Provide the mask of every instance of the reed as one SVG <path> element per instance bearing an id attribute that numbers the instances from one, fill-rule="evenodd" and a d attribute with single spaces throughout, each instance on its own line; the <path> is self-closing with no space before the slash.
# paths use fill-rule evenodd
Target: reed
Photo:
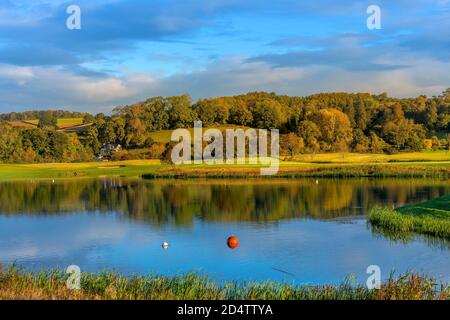
<path id="1" fill-rule="evenodd" d="M 268 281 L 264 282 L 232 282 L 218 283 L 205 276 L 194 273 L 169 277 L 156 275 L 124 277 L 115 273 L 81 274 L 81 290 L 69 290 L 66 286 L 67 275 L 59 271 L 45 271 L 36 273 L 24 272 L 14 267 L 4 270 L 0 270 L 0 299 L 52 299 L 65 300 L 70 299 L 93 300 L 101 299 L 138 300 L 212 300 L 219 299 L 232 300 L 239 299 L 262 300 L 396 300 L 450 300 L 450 285 L 439 284 L 434 279 L 416 274 L 409 273 L 397 278 L 391 277 L 378 289 L 370 290 L 360 285 L 352 286 L 348 280 L 339 285 L 296 285 Z"/>
<path id="2" fill-rule="evenodd" d="M 384 208 L 374 208 L 369 212 L 368 219 L 371 224 L 376 228 L 380 228 L 387 232 L 401 236 L 403 234 L 413 233 L 413 232 L 432 236 L 445 239 L 450 239 L 450 194 L 440 198 L 413 205 L 406 206 L 395 210 Z"/>

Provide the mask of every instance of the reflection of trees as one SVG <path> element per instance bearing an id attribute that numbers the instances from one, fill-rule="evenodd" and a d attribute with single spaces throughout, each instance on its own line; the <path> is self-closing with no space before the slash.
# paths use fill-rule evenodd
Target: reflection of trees
<path id="1" fill-rule="evenodd" d="M 320 180 L 319 184 L 307 179 L 285 180 L 159 180 L 153 181 L 104 179 L 106 180 L 75 180 L 51 183 L 47 182 L 8 182 L 0 183 L 0 214 L 55 214 L 85 212 L 107 212 L 114 211 L 133 219 L 159 224 L 168 224 L 189 225 L 196 218 L 211 221 L 264 221 L 300 217 L 309 217 L 323 219 L 365 213 L 368 208 L 378 205 L 398 205 L 430 199 L 450 192 L 449 182 L 430 180 L 402 180 L 386 179 L 382 180 L 354 179 Z"/>

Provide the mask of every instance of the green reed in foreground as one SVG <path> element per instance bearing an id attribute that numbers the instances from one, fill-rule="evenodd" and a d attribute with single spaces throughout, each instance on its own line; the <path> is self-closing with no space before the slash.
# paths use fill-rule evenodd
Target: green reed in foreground
<path id="1" fill-rule="evenodd" d="M 403 234 L 414 232 L 446 239 L 450 239 L 450 194 L 443 197 L 414 205 L 407 206 L 395 210 L 383 208 L 375 208 L 370 211 L 368 218 L 371 224 L 376 227 L 392 233 Z"/>
<path id="2" fill-rule="evenodd" d="M 363 286 L 351 286 L 347 280 L 338 286 L 328 285 L 318 285 L 314 286 L 306 285 L 297 286 L 284 283 L 272 282 L 227 282 L 219 284 L 205 276 L 194 273 L 178 276 L 164 277 L 155 275 L 151 276 L 135 276 L 127 278 L 113 273 L 89 274 L 83 273 L 81 279 L 81 290 L 69 290 L 66 286 L 67 275 L 59 271 L 52 271 L 36 273 L 25 273 L 13 267 L 5 271 L 0 271 L 0 299 L 138 299 L 182 299 L 203 300 L 226 299 L 224 300 L 241 299 L 268 300 L 324 300 L 337 299 L 341 300 L 398 299 L 412 299 L 416 300 L 431 299 L 450 299 L 450 286 L 437 283 L 434 279 L 416 274 L 409 274 L 396 278 L 392 277 L 383 284 L 380 289 L 370 290 Z"/>

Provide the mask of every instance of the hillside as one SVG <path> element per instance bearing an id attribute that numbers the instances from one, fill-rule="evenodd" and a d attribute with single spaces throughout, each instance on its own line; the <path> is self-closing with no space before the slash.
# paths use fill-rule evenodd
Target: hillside
<path id="1" fill-rule="evenodd" d="M 57 130 L 70 132 L 79 131 L 84 129 L 93 124 L 83 124 L 83 118 L 57 118 Z M 10 125 L 18 127 L 31 128 L 37 128 L 39 120 L 37 119 L 30 119 L 32 120 L 27 120 L 7 121 Z"/>

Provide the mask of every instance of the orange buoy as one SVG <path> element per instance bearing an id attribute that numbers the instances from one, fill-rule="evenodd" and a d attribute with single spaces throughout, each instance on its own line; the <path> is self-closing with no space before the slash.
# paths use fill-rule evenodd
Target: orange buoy
<path id="1" fill-rule="evenodd" d="M 230 236 L 227 240 L 227 244 L 229 248 L 234 249 L 238 246 L 239 242 L 238 238 L 235 236 Z"/>

